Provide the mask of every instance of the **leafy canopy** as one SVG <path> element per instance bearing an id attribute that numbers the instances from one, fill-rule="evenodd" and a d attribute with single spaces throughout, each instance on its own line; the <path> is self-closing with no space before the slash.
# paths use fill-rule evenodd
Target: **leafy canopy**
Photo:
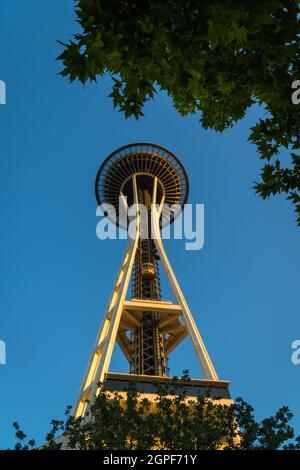
<path id="1" fill-rule="evenodd" d="M 64 66 L 61 74 L 72 80 L 79 79 L 82 83 L 109 74 L 113 82 L 110 95 L 115 106 L 128 117 L 133 115 L 137 118 L 143 115 L 143 104 L 153 97 L 157 90 L 165 90 L 172 99 L 175 108 L 182 116 L 200 111 L 202 127 L 222 131 L 244 117 L 247 109 L 255 103 L 262 105 L 266 111 L 265 116 L 251 129 L 249 140 L 256 145 L 260 158 L 266 161 L 261 173 L 261 180 L 255 184 L 255 190 L 263 199 L 278 193 L 285 193 L 293 203 L 298 216 L 297 222 L 300 226 L 300 158 L 298 152 L 300 145 L 300 109 L 291 102 L 292 82 L 300 78 L 299 55 L 300 10 L 298 0 L 201 0 L 172 0 L 165 2 L 158 0 L 76 0 L 76 12 L 82 31 L 67 44 L 61 43 L 65 49 L 59 57 Z"/>
<path id="2" fill-rule="evenodd" d="M 174 378 L 172 386 L 157 386 L 157 397 L 154 403 L 144 398 L 138 392 L 133 382 L 129 388 L 126 397 L 107 391 L 103 386 L 90 408 L 88 419 L 68 417 L 67 422 L 52 420 L 52 428 L 46 438 L 45 450 L 57 448 L 55 437 L 57 433 L 63 433 L 68 443 L 68 448 L 83 450 L 134 450 L 138 449 L 149 450 L 153 449 L 178 450 L 212 450 L 227 449 L 240 450 L 263 449 L 300 449 L 300 436 L 295 439 L 293 430 L 289 423 L 293 415 L 287 407 L 280 408 L 275 415 L 258 422 L 254 418 L 253 408 L 240 398 L 231 405 L 226 405 L 219 402 L 210 400 L 208 396 L 200 395 L 193 400 L 186 396 L 186 386 L 190 380 L 187 371 L 181 379 Z M 16 449 L 30 449 L 35 447 L 34 441 L 27 442 L 26 436 L 15 422 L 17 442 Z"/>

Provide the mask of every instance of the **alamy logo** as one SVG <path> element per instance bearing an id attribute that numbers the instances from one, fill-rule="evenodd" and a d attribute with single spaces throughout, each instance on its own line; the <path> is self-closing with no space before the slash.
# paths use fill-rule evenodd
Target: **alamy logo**
<path id="1" fill-rule="evenodd" d="M 6 104 L 6 85 L 4 81 L 0 80 L 0 104 Z"/>
<path id="2" fill-rule="evenodd" d="M 136 225 L 136 214 L 139 213 L 141 229 L 140 235 L 143 240 L 155 237 L 149 215 L 149 208 L 140 203 L 138 205 L 134 204 L 128 207 L 120 196 L 119 201 L 119 207 L 117 212 L 114 206 L 106 203 L 98 206 L 96 215 L 103 218 L 97 223 L 96 232 L 97 237 L 101 240 L 110 239 L 133 239 L 137 236 Z M 204 204 L 195 204 L 194 207 L 190 204 L 185 204 L 183 213 L 180 205 L 169 206 L 168 204 L 163 204 L 162 209 L 164 223 L 161 233 L 161 239 L 185 239 L 185 250 L 201 250 L 204 245 Z M 117 230 L 117 223 L 118 217 L 117 213 L 121 215 L 123 231 Z M 160 206 L 151 205 L 151 211 Z M 174 220 L 173 231 L 170 225 L 171 220 Z"/>
<path id="3" fill-rule="evenodd" d="M 294 89 L 296 90 L 292 93 L 291 98 L 292 102 L 294 105 L 298 105 L 300 102 L 300 80 L 296 80 L 292 82 L 292 89 Z"/>
<path id="4" fill-rule="evenodd" d="M 300 340 L 298 339 L 299 340 L 294 340 L 291 345 L 291 348 L 295 350 L 294 351 L 291 356 L 291 360 L 294 365 L 299 365 L 300 363 Z"/>
<path id="5" fill-rule="evenodd" d="M 5 365 L 6 363 L 6 345 L 4 341 L 2 340 L 0 340 L 0 365 Z"/>

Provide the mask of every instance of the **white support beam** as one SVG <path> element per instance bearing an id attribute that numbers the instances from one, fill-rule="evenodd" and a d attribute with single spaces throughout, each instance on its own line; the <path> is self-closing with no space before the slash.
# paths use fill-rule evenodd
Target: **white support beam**
<path id="1" fill-rule="evenodd" d="M 154 312 L 169 314 L 177 313 L 178 315 L 182 315 L 182 310 L 180 306 L 172 303 L 172 302 L 152 300 L 136 299 L 128 300 L 124 301 L 124 309 L 129 312 L 136 311 L 140 311 L 142 312 L 146 310 L 150 310 Z"/>
<path id="2" fill-rule="evenodd" d="M 165 352 L 167 356 L 179 345 L 188 334 L 187 331 L 184 331 L 171 338 L 167 340 L 165 347 Z"/>
<path id="3" fill-rule="evenodd" d="M 132 180 L 133 184 L 134 200 L 137 210 L 133 221 L 135 237 L 128 239 L 128 244 L 121 267 L 118 274 L 110 300 L 107 308 L 107 312 L 98 333 L 94 348 L 83 380 L 73 412 L 73 416 L 77 417 L 82 415 L 86 410 L 86 405 L 84 402 L 86 399 L 86 390 L 90 390 L 91 401 L 96 397 L 99 386 L 98 384 L 104 382 L 105 375 L 108 371 L 111 358 L 119 327 L 121 317 L 134 261 L 139 239 L 140 227 L 140 219 L 138 207 L 138 200 L 136 178 L 134 174 Z"/>
<path id="4" fill-rule="evenodd" d="M 151 216 L 151 220 L 154 242 L 162 263 L 171 287 L 177 302 L 181 308 L 184 321 L 186 325 L 189 336 L 190 336 L 203 372 L 206 379 L 218 380 L 217 374 L 193 318 L 176 277 L 168 259 L 162 243 L 159 223 L 161 212 L 161 205 L 158 210 L 156 206 L 157 194 L 157 177 L 154 177 L 154 183 Z"/>
<path id="5" fill-rule="evenodd" d="M 139 326 L 140 324 L 140 322 L 134 317 L 135 316 L 131 314 L 130 311 L 126 310 L 124 306 L 124 308 L 123 313 L 125 317 L 128 320 L 136 326 Z"/>

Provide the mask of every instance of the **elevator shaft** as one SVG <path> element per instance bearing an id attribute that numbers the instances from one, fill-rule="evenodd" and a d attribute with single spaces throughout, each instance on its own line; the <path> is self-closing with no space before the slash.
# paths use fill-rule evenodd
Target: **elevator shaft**
<path id="1" fill-rule="evenodd" d="M 151 214 L 152 188 L 148 185 L 142 185 L 138 190 L 138 202 L 147 208 L 147 215 L 141 218 L 141 232 L 137 252 L 135 257 L 132 280 L 132 298 L 148 300 L 161 300 L 161 293 L 158 262 L 159 258 L 156 251 L 155 245 L 151 237 Z M 134 344 L 132 359 L 130 366 L 130 372 L 136 374 L 163 376 L 167 376 L 167 359 L 164 352 L 164 337 L 162 332 L 159 327 L 159 313 L 148 311 L 143 311 L 142 318 L 140 324 L 133 332 L 133 346 Z"/>

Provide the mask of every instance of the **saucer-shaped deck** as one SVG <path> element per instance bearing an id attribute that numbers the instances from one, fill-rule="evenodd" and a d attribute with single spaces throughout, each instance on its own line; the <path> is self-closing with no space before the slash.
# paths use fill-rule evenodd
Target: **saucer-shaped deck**
<path id="1" fill-rule="evenodd" d="M 188 178 L 185 169 L 177 157 L 168 150 L 158 145 L 145 143 L 138 143 L 125 146 L 115 151 L 104 161 L 99 170 L 96 179 L 95 187 L 96 197 L 98 204 L 109 204 L 115 207 L 117 219 L 116 224 L 122 227 L 127 227 L 126 215 L 119 209 L 119 198 L 121 194 L 127 197 L 127 202 L 129 206 L 133 203 L 132 180 L 132 175 L 136 174 L 138 190 L 148 188 L 150 193 L 155 175 L 158 179 L 158 192 L 157 203 L 159 203 L 164 194 L 164 203 L 170 206 L 177 206 L 182 208 L 187 201 L 189 189 Z M 176 212 L 170 217 L 165 209 L 162 214 L 161 224 L 162 228 L 172 222 L 176 217 Z"/>

